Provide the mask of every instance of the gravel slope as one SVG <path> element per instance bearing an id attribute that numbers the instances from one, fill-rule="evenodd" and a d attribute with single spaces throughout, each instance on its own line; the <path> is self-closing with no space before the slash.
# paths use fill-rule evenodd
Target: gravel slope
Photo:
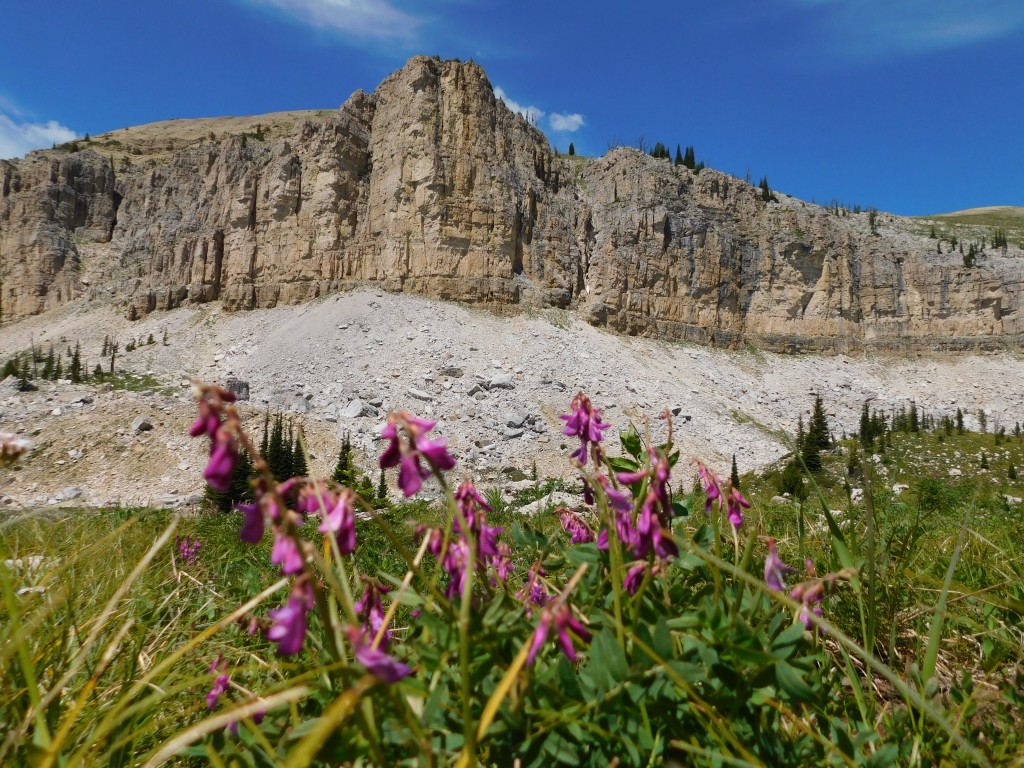
<path id="1" fill-rule="evenodd" d="M 559 417 L 576 391 L 585 390 L 616 428 L 650 415 L 652 434 L 663 438 L 666 424 L 656 417 L 666 407 L 676 410 L 676 441 L 684 455 L 697 455 L 726 471 L 733 452 L 742 471 L 766 465 L 788 451 L 777 433 L 794 430 L 798 414 L 809 414 L 814 392 L 822 392 L 836 434 L 856 429 L 862 401 L 873 397 L 878 407 L 889 408 L 912 400 L 936 415 L 963 408 L 970 424 L 979 408 L 988 410 L 989 430 L 1024 420 L 1024 359 L 1018 354 L 898 358 L 784 356 L 757 352 L 732 352 L 614 335 L 579 322 L 571 313 L 551 310 L 499 317 L 486 311 L 405 295 L 368 290 L 332 296 L 310 304 L 226 315 L 215 305 L 159 313 L 132 324 L 109 308 L 74 305 L 0 329 L 1 355 L 37 344 L 80 342 L 89 370 L 96 364 L 104 336 L 158 340 L 119 357 L 119 367 L 156 377 L 164 386 L 160 392 L 99 392 L 88 386 L 44 383 L 35 394 L 0 390 L 0 429 L 28 435 L 39 447 L 25 467 L 0 477 L 0 502 L 14 507 L 56 503 L 190 504 L 201 491 L 202 446 L 186 437 L 192 413 L 190 379 L 224 382 L 230 375 L 250 383 L 249 423 L 256 428 L 266 407 L 302 414 L 316 471 L 329 471 L 344 431 L 349 431 L 367 469 L 377 453 L 374 436 L 389 409 L 405 409 L 437 419 L 465 473 L 487 483 L 511 466 L 527 472 L 535 461 L 542 476 L 567 474 L 572 441 L 562 436 Z M 154 429 L 137 432 L 130 427 L 137 416 L 149 417 Z"/>

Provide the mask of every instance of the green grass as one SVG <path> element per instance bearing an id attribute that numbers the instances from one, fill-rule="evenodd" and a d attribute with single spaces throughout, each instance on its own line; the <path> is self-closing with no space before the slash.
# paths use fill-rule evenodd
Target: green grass
<path id="1" fill-rule="evenodd" d="M 1007 237 L 1010 245 L 1020 247 L 1024 244 L 1024 207 L 1008 207 L 997 207 L 993 210 L 979 209 L 916 218 L 919 234 L 927 235 L 933 227 L 938 236 L 948 241 L 952 235 L 965 242 L 980 241 L 983 236 L 990 243 L 996 230 L 1002 230 Z"/>
<path id="2" fill-rule="evenodd" d="M 89 382 L 95 385 L 110 384 L 113 389 L 138 392 L 149 391 L 166 396 L 175 396 L 179 390 L 174 387 L 165 385 L 154 376 L 147 374 L 137 374 L 120 371 L 116 371 L 112 374 L 106 373 L 99 377 L 91 376 Z"/>
<path id="3" fill-rule="evenodd" d="M 984 681 L 1020 665 L 1024 622 L 1024 504 L 1012 505 L 1005 496 L 1024 497 L 1024 482 L 1007 478 L 1010 463 L 1019 468 L 1024 460 L 1024 439 L 1005 437 L 997 444 L 994 434 L 893 433 L 885 453 L 866 454 L 856 440 L 847 440 L 823 456 L 824 468 L 814 479 L 828 509 L 838 511 L 841 528 L 857 554 L 876 563 L 878 600 L 871 610 L 875 653 L 895 667 L 920 657 L 932 617 L 932 610 L 966 516 L 966 541 L 954 571 L 947 617 L 948 629 L 940 650 L 938 669 L 947 684 L 965 671 Z M 754 506 L 749 519 L 761 534 L 776 537 L 785 561 L 798 565 L 800 548 L 823 572 L 833 565 L 833 548 L 819 500 L 813 494 L 803 505 L 806 533 L 801 547 L 799 529 L 800 505 L 794 501 L 777 502 L 782 465 L 742 478 L 744 491 Z M 839 607 L 841 626 L 857 634 L 863 622 L 850 601 Z M 846 475 L 851 449 L 860 456 L 861 471 Z M 852 502 L 846 488 L 861 490 L 871 501 Z M 982 468 L 981 453 L 986 454 L 989 469 Z"/>
<path id="4" fill-rule="evenodd" d="M 654 755 L 663 736 L 679 748 L 697 749 L 694 734 L 721 741 L 723 755 L 732 754 L 728 732 L 748 722 L 765 724 L 759 732 L 739 730 L 738 752 L 762 739 L 781 747 L 801 740 L 799 722 L 829 716 L 885 746 L 869 764 L 970 764 L 921 708 L 924 700 L 999 765 L 1024 757 L 1014 679 L 1024 660 L 1024 506 L 1008 506 L 1004 494 L 1024 497 L 1024 484 L 1006 479 L 1010 463 L 1024 471 L 1024 440 L 975 433 L 894 433 L 884 454 L 861 456 L 861 474 L 847 476 L 852 440 L 823 455 L 824 469 L 813 479 L 824 501 L 775 502 L 780 466 L 742 477 L 743 492 L 751 502 L 736 550 L 720 519 L 706 516 L 700 490 L 685 500 L 692 512 L 674 525 L 682 551 L 656 589 L 627 602 L 620 620 L 595 546 L 568 547 L 556 515 L 525 519 L 515 508 L 555 490 L 580 492 L 580 484 L 548 479 L 522 491 L 487 518 L 514 546 L 514 579 L 464 616 L 473 626 L 470 669 L 478 714 L 533 631 L 513 595 L 535 560 L 542 562 L 552 584 L 589 565 L 575 597 L 597 636 L 577 667 L 551 652 L 517 679 L 488 737 L 495 750 L 483 764 L 506 765 L 521 751 L 537 765 L 554 765 L 556 747 L 567 765 L 588 736 L 603 744 L 625 734 Z M 255 547 L 238 541 L 239 514 L 208 513 L 182 519 L 167 511 L 127 510 L 50 512 L 0 519 L 0 559 L 42 556 L 38 569 L 2 569 L 4 593 L 0 611 L 0 765 L 25 765 L 56 742 L 68 766 L 139 766 L 187 728 L 212 728 L 171 762 L 178 765 L 242 765 L 292 765 L 297 746 L 356 680 L 330 657 L 326 631 L 316 618 L 304 652 L 282 659 L 237 609 L 280 579 L 270 560 L 270 535 Z M 441 765 L 461 750 L 459 653 L 443 611 L 429 611 L 427 589 L 402 602 L 393 625 L 397 639 L 421 671 L 398 696 L 383 690 L 352 717 L 378 717 L 392 729 L 415 699 L 419 745 Z M 825 618 L 866 650 L 852 654 L 832 636 L 797 638 L 784 596 L 768 597 L 760 576 L 764 549 L 759 536 L 776 537 L 783 560 L 796 566 L 804 554 L 822 575 L 852 561 L 860 574 L 824 602 Z M 396 585 L 419 542 L 417 526 L 443 527 L 448 515 L 440 505 L 416 500 L 381 513 L 387 526 L 360 520 L 357 551 L 344 567 L 356 592 L 363 576 Z M 262 727 L 244 723 L 238 739 L 226 737 L 203 702 L 213 679 L 208 667 L 219 655 L 228 663 L 233 688 L 214 716 L 256 694 L 273 703 Z M 366 752 L 366 743 L 345 742 L 374 728 L 339 720 L 327 750 Z M 176 558 L 175 536 L 197 537 L 202 543 L 198 561 L 185 567 Z M 391 729 L 381 741 L 406 758 L 414 737 Z M 251 611 L 257 618 L 283 603 L 287 589 L 281 586 Z M 848 556 L 841 553 L 821 507 L 835 512 Z M 315 521 L 302 525 L 302 536 L 324 551 Z M 427 581 L 439 571 L 429 556 L 420 568 Z M 791 758 L 759 759 L 744 764 L 795 764 Z M 851 502 L 847 486 L 865 490 L 865 501 Z M 800 647 L 801 661 L 786 662 L 789 647 Z M 702 751 L 706 764 L 732 764 Z M 798 701 L 812 696 L 819 703 L 803 711 Z M 631 643 L 617 644 L 615 630 L 630 634 Z M 647 764 L 646 755 L 624 759 L 623 764 Z M 673 660 L 661 665 L 645 647 Z"/>

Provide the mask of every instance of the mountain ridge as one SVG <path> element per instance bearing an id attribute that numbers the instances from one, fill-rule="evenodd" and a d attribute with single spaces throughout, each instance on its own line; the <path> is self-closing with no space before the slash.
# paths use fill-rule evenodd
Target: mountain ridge
<path id="1" fill-rule="evenodd" d="M 68 148 L 35 152 L 21 161 L 0 161 L 0 311 L 12 321 L 76 300 L 115 302 L 131 319 L 178 306 L 218 301 L 229 311 L 298 303 L 364 284 L 500 309 L 525 306 L 571 308 L 587 321 L 629 335 L 655 336 L 727 347 L 753 346 L 782 351 L 995 350 L 1018 346 L 1023 337 L 1024 256 L 1015 245 L 986 252 L 969 268 L 952 243 L 930 239 L 917 222 L 886 214 L 823 208 L 776 193 L 777 203 L 743 180 L 707 168 L 699 173 L 624 147 L 596 159 L 555 155 L 543 134 L 497 99 L 484 71 L 477 64 L 414 57 L 369 94 L 357 90 L 338 110 L 295 111 L 266 116 L 173 121 L 114 131 Z"/>

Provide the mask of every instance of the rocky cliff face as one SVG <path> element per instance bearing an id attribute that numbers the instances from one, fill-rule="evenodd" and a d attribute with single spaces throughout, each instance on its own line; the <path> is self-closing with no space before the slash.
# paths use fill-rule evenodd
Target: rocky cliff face
<path id="1" fill-rule="evenodd" d="M 966 269 L 959 254 L 936 254 L 934 241 L 915 234 L 896 217 L 881 215 L 879 234 L 870 232 L 866 214 L 844 216 L 789 198 L 766 204 L 748 183 L 708 169 L 699 174 L 626 148 L 597 159 L 554 156 L 544 135 L 498 102 L 480 66 L 416 57 L 368 95 L 358 91 L 336 112 L 287 113 L 256 118 L 179 121 L 116 131 L 74 148 L 33 153 L 24 160 L 0 163 L 0 310 L 6 322 L 77 299 L 119 301 L 131 318 L 189 303 L 219 301 L 231 311 L 301 302 L 371 280 L 390 290 L 500 307 L 516 305 L 575 307 L 589 321 L 618 331 L 731 346 L 749 343 L 766 348 L 845 351 L 863 348 L 998 348 L 1021 341 L 1024 261 L 1018 251 L 987 257 L 983 266 Z"/>

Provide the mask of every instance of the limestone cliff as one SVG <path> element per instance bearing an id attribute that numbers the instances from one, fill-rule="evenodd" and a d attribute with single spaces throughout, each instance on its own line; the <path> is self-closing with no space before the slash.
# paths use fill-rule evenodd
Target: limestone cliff
<path id="1" fill-rule="evenodd" d="M 555 156 L 542 133 L 499 103 L 480 66 L 417 56 L 368 95 L 357 91 L 339 110 L 162 123 L 112 132 L 83 143 L 0 163 L 0 311 L 7 322 L 77 299 L 120 302 L 130 318 L 192 302 L 220 301 L 231 311 L 301 302 L 369 280 L 395 290 L 498 307 L 525 304 L 576 308 L 589 321 L 618 331 L 732 346 L 747 343 L 774 349 L 1000 348 L 1021 341 L 1023 262 L 1019 250 L 991 252 L 979 267 L 965 268 L 959 254 L 937 254 L 934 243 L 895 217 L 880 215 L 878 234 L 871 232 L 866 215 L 842 215 L 786 197 L 767 204 L 749 183 L 708 169 L 698 174 L 624 147 L 595 160 Z"/>

